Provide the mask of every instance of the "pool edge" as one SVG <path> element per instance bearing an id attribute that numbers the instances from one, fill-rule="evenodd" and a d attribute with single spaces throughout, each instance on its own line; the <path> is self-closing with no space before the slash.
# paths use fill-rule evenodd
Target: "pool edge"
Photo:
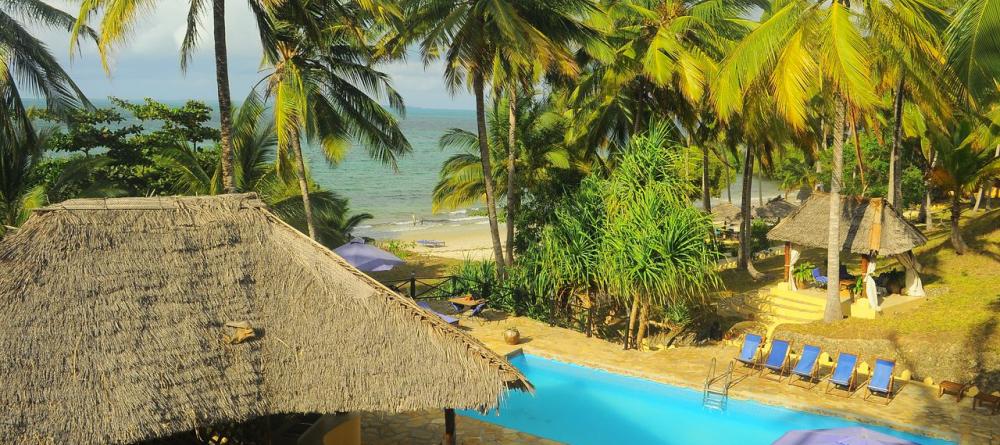
<path id="1" fill-rule="evenodd" d="M 856 414 L 819 408 L 807 405 L 801 406 L 797 404 L 788 405 L 765 400 L 737 395 L 731 395 L 731 399 L 751 402 L 769 406 L 839 418 L 850 421 L 889 428 L 904 432 L 953 442 L 957 444 L 964 443 L 960 434 L 955 432 L 947 432 L 935 429 L 891 422 Z M 573 365 L 581 366 L 629 377 L 639 378 L 661 384 L 698 391 L 702 388 L 677 379 L 664 379 L 663 376 L 640 372 L 629 369 L 573 359 L 564 355 L 535 350 L 525 351 L 522 346 L 505 354 L 507 359 L 528 354 Z"/>

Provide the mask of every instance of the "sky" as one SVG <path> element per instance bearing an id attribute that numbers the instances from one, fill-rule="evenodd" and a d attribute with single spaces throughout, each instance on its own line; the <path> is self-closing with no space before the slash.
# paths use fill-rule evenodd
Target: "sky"
<path id="1" fill-rule="evenodd" d="M 70 57 L 68 33 L 64 30 L 29 26 L 35 36 L 42 40 L 88 97 L 93 100 L 113 96 L 125 99 L 141 99 L 147 97 L 167 101 L 198 99 L 215 105 L 217 97 L 212 40 L 211 18 L 206 15 L 202 20 L 199 48 L 186 74 L 179 69 L 179 48 L 185 30 L 188 0 L 160 0 L 148 18 L 141 20 L 125 46 L 117 48 L 113 55 L 110 75 L 103 70 L 95 45 L 90 42 L 84 44 L 80 53 Z M 447 91 L 442 79 L 443 66 L 439 61 L 425 67 L 418 57 L 411 57 L 407 60 L 379 66 L 381 70 L 389 74 L 408 107 L 451 109 L 474 109 L 474 98 L 465 92 L 453 96 Z M 227 5 L 227 40 L 231 93 L 234 100 L 239 102 L 265 74 L 261 69 L 261 49 L 254 20 L 244 1 L 229 1 Z M 50 4 L 74 15 L 78 12 L 79 0 L 45 0 Z"/>

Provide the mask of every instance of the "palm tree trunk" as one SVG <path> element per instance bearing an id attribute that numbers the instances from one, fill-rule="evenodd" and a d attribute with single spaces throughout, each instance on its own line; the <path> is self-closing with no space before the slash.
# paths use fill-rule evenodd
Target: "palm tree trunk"
<path id="1" fill-rule="evenodd" d="M 232 132 L 232 108 L 229 82 L 225 22 L 225 0 L 213 0 L 213 24 L 216 67 L 216 79 L 217 83 L 220 118 L 220 137 L 222 182 L 225 193 L 236 193 L 233 159 Z"/>
<path id="2" fill-rule="evenodd" d="M 834 125 L 834 138 L 832 150 L 831 182 L 829 198 L 827 263 L 827 275 L 828 279 L 827 300 L 824 315 L 824 320 L 829 323 L 843 319 L 840 301 L 840 275 L 839 271 L 841 243 L 840 238 L 840 227 L 842 207 L 840 193 L 842 185 L 843 165 L 843 151 L 846 105 L 838 96 L 836 105 L 837 109 Z"/>
<path id="3" fill-rule="evenodd" d="M 495 195 L 486 125 L 484 93 L 484 79 L 482 74 L 478 72 L 473 75 L 473 86 L 475 97 L 478 140 L 482 166 L 487 209 L 497 273 L 500 278 L 505 277 L 504 257 L 499 232 Z"/>
<path id="4" fill-rule="evenodd" d="M 984 180 L 980 186 L 976 196 L 973 212 L 978 212 L 984 197 L 987 187 L 991 187 L 992 181 L 988 180 Z M 996 146 L 994 158 L 1000 158 L 1000 143 Z"/>
<path id="5" fill-rule="evenodd" d="M 931 158 L 929 167 L 925 177 L 925 194 L 924 205 L 926 209 L 925 218 L 925 230 L 928 231 L 933 230 L 934 223 L 933 219 L 932 210 L 933 184 L 931 180 L 931 173 L 935 166 L 937 159 L 936 153 L 931 153 Z"/>
<path id="6" fill-rule="evenodd" d="M 711 204 L 711 195 L 709 185 L 709 151 L 706 144 L 701 144 L 702 154 L 702 193 L 703 207 L 706 213 L 711 213 L 712 209 Z"/>
<path id="7" fill-rule="evenodd" d="M 297 164 L 295 169 L 300 188 L 304 209 L 304 213 L 308 230 L 308 234 L 311 239 L 316 240 L 317 236 L 316 232 L 308 187 L 304 157 L 302 152 L 299 131 L 295 128 L 292 135 L 292 142 Z"/>
<path id="8" fill-rule="evenodd" d="M 962 236 L 960 228 L 960 218 L 962 203 L 962 195 L 959 190 L 955 190 L 952 198 L 951 211 L 951 233 L 950 240 L 953 247 L 958 255 L 964 254 L 968 248 Z"/>
<path id="9" fill-rule="evenodd" d="M 519 203 L 515 184 L 516 180 L 516 172 L 515 172 L 517 152 L 516 147 L 516 131 L 517 125 L 516 104 L 517 98 L 515 89 L 511 87 L 508 100 L 509 104 L 508 111 L 508 152 L 507 167 L 508 171 L 507 186 L 507 207 L 506 230 L 506 263 L 508 267 L 513 266 L 513 250 L 515 230 L 514 217 Z"/>
<path id="10" fill-rule="evenodd" d="M 895 94 L 893 114 L 894 121 L 893 136 L 893 143 L 891 149 L 889 160 L 888 200 L 889 204 L 898 209 L 902 205 L 901 198 L 901 184 L 902 166 L 900 157 L 902 141 L 902 116 L 904 93 L 904 75 L 901 74 Z"/>
<path id="11" fill-rule="evenodd" d="M 635 349 L 643 350 L 643 342 L 647 336 L 649 320 L 648 321 L 649 303 L 642 303 L 640 308 L 638 332 L 637 332 L 635 344 Z"/>
<path id="12" fill-rule="evenodd" d="M 747 145 L 743 166 L 741 209 L 741 222 L 738 267 L 745 268 L 750 275 L 752 279 L 757 280 L 763 277 L 763 274 L 756 270 L 751 259 L 752 250 L 751 229 L 752 216 L 750 211 L 751 203 L 753 167 L 754 169 L 753 149 Z"/>
<path id="13" fill-rule="evenodd" d="M 624 349 L 634 348 L 633 335 L 634 332 L 639 310 L 639 297 L 633 297 L 629 318 L 628 329 L 625 336 Z"/>

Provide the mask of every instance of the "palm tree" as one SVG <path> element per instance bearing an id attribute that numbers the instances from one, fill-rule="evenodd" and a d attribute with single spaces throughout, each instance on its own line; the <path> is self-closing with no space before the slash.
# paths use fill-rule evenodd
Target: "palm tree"
<path id="1" fill-rule="evenodd" d="M 41 160 L 45 142 L 47 138 L 47 131 L 39 134 L 23 134 L 24 128 L 19 126 L 11 138 L 4 138 L 0 143 L 0 235 L 4 232 L 6 227 L 17 227 L 27 218 L 30 209 L 45 204 L 39 200 L 42 194 L 31 182 L 30 177 L 32 170 Z M 34 131 L 30 126 L 27 130 Z"/>
<path id="2" fill-rule="evenodd" d="M 945 41 L 949 66 L 954 70 L 965 89 L 967 96 L 973 104 L 988 106 L 1000 97 L 1000 92 L 997 88 L 997 81 L 1000 76 L 1000 60 L 996 56 L 1000 51 L 1000 36 L 997 32 L 1000 27 L 1000 4 L 997 0 L 968 0 L 959 3 L 952 22 L 946 30 Z"/>
<path id="3" fill-rule="evenodd" d="M 974 190 L 977 185 L 990 178 L 1000 176 L 1000 160 L 995 157 L 991 145 L 985 146 L 980 145 L 974 126 L 968 119 L 962 119 L 946 133 L 937 135 L 935 144 L 936 162 L 931 174 L 932 179 L 938 187 L 951 194 L 951 243 L 957 254 L 964 254 L 969 248 L 961 234 L 959 225 L 963 198 Z"/>
<path id="4" fill-rule="evenodd" d="M 855 129 L 859 116 L 878 106 L 872 71 L 874 60 L 869 41 L 897 41 L 901 35 L 920 35 L 918 28 L 923 26 L 919 12 L 909 8 L 910 2 L 895 2 L 890 5 L 874 0 L 848 4 L 841 0 L 830 3 L 807 0 L 795 0 L 788 2 L 774 2 L 762 17 L 760 25 L 738 44 L 723 63 L 713 96 L 721 118 L 728 119 L 743 110 L 744 97 L 751 91 L 767 91 L 774 95 L 778 113 L 797 131 L 805 130 L 809 105 L 816 94 L 825 98 L 834 110 L 832 158 L 833 164 L 831 187 L 828 258 L 830 279 L 825 318 L 829 322 L 842 318 L 839 294 L 840 226 L 843 141 L 846 123 Z"/>
<path id="5" fill-rule="evenodd" d="M 222 172 L 222 184 L 227 194 L 237 191 L 233 169 L 232 106 L 229 83 L 225 14 L 226 0 L 192 0 L 187 15 L 187 25 L 181 48 L 181 69 L 185 72 L 199 39 L 201 17 L 211 1 L 211 11 L 220 120 Z M 108 59 L 113 48 L 127 39 L 132 33 L 138 21 L 150 13 L 158 0 L 88 0 L 82 2 L 78 16 L 73 27 L 73 42 L 75 42 L 79 33 L 86 29 L 85 25 L 92 15 L 99 11 L 103 12 L 97 43 L 105 71 L 110 71 Z M 260 38 L 266 54 L 272 54 L 274 50 L 270 11 L 287 1 L 296 2 L 300 0 L 249 0 L 249 6 L 256 19 Z"/>
<path id="6" fill-rule="evenodd" d="M 90 106 L 85 96 L 41 41 L 31 35 L 25 27 L 25 23 L 58 29 L 68 29 L 76 22 L 75 18 L 41 0 L 0 1 L 0 59 L 0 139 L 13 145 L 37 145 L 31 140 L 35 135 L 27 109 L 22 100 L 24 92 L 44 98 L 48 111 L 58 115 L 81 106 Z M 90 38 L 96 38 L 96 34 L 90 28 L 82 27 L 79 32 Z"/>
<path id="7" fill-rule="evenodd" d="M 305 207 L 297 177 L 278 166 L 289 164 L 288 154 L 278 149 L 278 137 L 273 121 L 267 115 L 267 109 L 261 96 L 253 90 L 240 106 L 234 110 L 233 123 L 234 164 L 233 169 L 235 185 L 241 190 L 256 192 L 278 216 L 299 230 L 308 233 L 310 223 L 316 240 L 329 247 L 336 247 L 348 241 L 351 233 L 358 224 L 373 217 L 366 213 L 348 216 L 347 200 L 330 191 L 322 190 L 310 183 L 313 222 L 307 222 Z M 175 173 L 176 193 L 192 195 L 224 193 L 221 177 L 222 163 L 219 158 L 205 159 L 203 154 L 189 145 L 182 145 L 164 152 L 160 158 Z"/>
<path id="8" fill-rule="evenodd" d="M 301 145 L 302 137 L 318 142 L 329 163 L 339 162 L 353 139 L 361 142 L 371 157 L 395 169 L 397 157 L 411 151 L 411 146 L 399 128 L 397 119 L 378 102 L 385 99 L 397 113 L 402 114 L 404 110 L 402 99 L 394 89 L 388 76 L 373 67 L 372 51 L 354 38 L 355 34 L 347 27 L 333 26 L 347 20 L 341 8 L 332 8 L 322 2 L 303 1 L 299 9 L 279 11 L 276 58 L 266 79 L 268 95 L 275 101 L 274 119 L 278 137 L 279 159 L 284 159 L 289 152 L 295 161 L 294 171 L 297 177 L 310 236 L 315 236 L 305 160 Z M 315 34 L 309 31 L 321 23 L 329 24 Z M 284 170 L 284 165 L 278 164 L 279 169 Z"/>
<path id="9" fill-rule="evenodd" d="M 441 57 L 445 59 L 445 80 L 452 92 L 468 82 L 476 99 L 477 132 L 484 179 L 484 189 L 498 276 L 504 276 L 504 256 L 499 233 L 495 191 L 486 124 L 485 90 L 497 62 L 523 67 L 535 65 L 546 67 L 560 66 L 569 71 L 573 71 L 574 61 L 566 49 L 580 33 L 579 20 L 594 8 L 591 2 L 584 0 L 570 0 L 555 2 L 500 0 L 409 0 L 402 2 L 404 10 L 410 14 L 407 24 L 416 26 L 401 32 L 403 45 L 412 40 L 418 40 L 424 62 Z"/>
<path id="10" fill-rule="evenodd" d="M 514 121 L 520 135 L 520 143 L 515 146 L 517 166 L 521 178 L 512 186 L 507 170 L 508 165 L 502 162 L 510 151 L 508 134 L 509 108 L 507 97 L 494 101 L 487 117 L 488 121 L 490 154 L 499 168 L 493 171 L 495 184 L 508 195 L 514 190 L 519 195 L 544 182 L 552 180 L 556 170 L 571 168 L 571 155 L 562 142 L 564 126 L 562 117 L 550 109 L 547 101 L 523 97 L 518 101 L 522 104 L 515 108 Z M 435 212 L 447 208 L 456 208 L 482 201 L 485 193 L 482 165 L 478 149 L 479 143 L 477 134 L 462 129 L 453 128 L 440 138 L 439 143 L 442 149 L 456 149 L 460 151 L 448 158 L 441 167 L 440 179 L 433 192 L 433 208 Z M 512 217 L 508 209 L 507 224 L 512 225 Z"/>

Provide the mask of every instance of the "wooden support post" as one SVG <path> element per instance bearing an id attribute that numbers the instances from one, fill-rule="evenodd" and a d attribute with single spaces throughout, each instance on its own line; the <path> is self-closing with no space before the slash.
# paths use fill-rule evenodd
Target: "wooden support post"
<path id="1" fill-rule="evenodd" d="M 415 273 L 411 273 L 410 284 L 409 295 L 411 299 L 414 299 L 416 295 L 416 284 Z"/>
<path id="2" fill-rule="evenodd" d="M 790 260 L 791 242 L 784 242 L 784 280 L 787 284 L 791 275 L 790 264 Z"/>
<path id="3" fill-rule="evenodd" d="M 862 255 L 861 264 L 861 277 L 864 277 L 866 275 L 869 263 L 869 257 L 866 255 Z M 862 286 L 861 292 L 861 296 L 867 298 L 867 286 Z"/>
<path id="4" fill-rule="evenodd" d="M 445 416 L 445 431 L 443 440 L 442 445 L 456 445 L 455 428 L 455 414 L 454 409 L 448 408 L 444 410 Z"/>

